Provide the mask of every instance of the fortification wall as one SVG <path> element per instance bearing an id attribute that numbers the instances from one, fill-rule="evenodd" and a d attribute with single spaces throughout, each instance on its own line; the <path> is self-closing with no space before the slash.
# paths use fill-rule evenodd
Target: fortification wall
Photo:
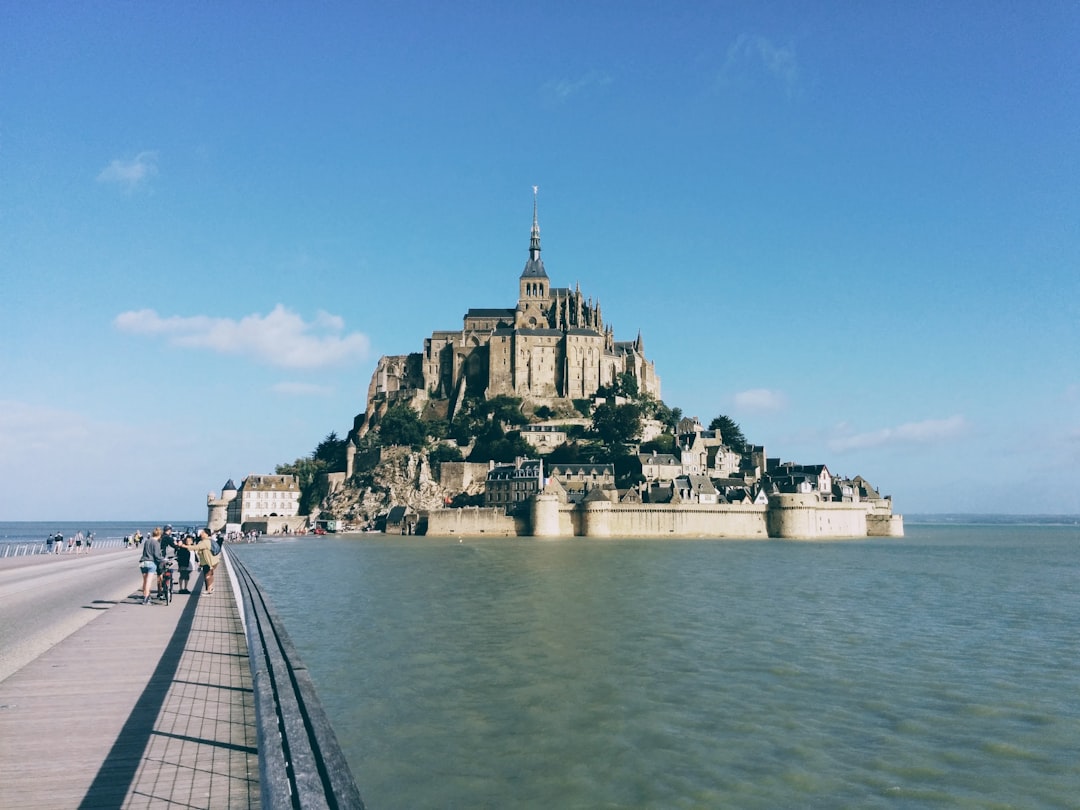
<path id="1" fill-rule="evenodd" d="M 429 513 L 427 535 L 432 536 L 532 536 L 546 538 L 661 538 L 767 539 L 772 538 L 803 540 L 864 538 L 868 536 L 903 537 L 902 516 L 868 514 L 865 503 L 821 503 L 813 494 L 773 496 L 769 505 L 655 504 L 615 504 L 604 501 L 589 502 L 578 506 L 562 504 L 553 496 L 537 496 L 527 517 L 509 517 L 499 508 L 436 509 Z"/>
<path id="2" fill-rule="evenodd" d="M 584 505 L 581 534 L 588 537 L 631 537 L 644 538 L 665 537 L 735 539 L 763 539 L 768 537 L 764 506 L 747 505 L 681 504 L 615 504 L 596 502 Z"/>
<path id="3" fill-rule="evenodd" d="M 819 501 L 816 494 L 783 494 L 770 496 L 767 512 L 768 533 L 770 537 L 789 539 L 827 539 L 862 538 L 868 537 L 866 505 L 856 503 L 829 503 Z"/>
<path id="4" fill-rule="evenodd" d="M 513 517 L 507 516 L 502 509 L 491 507 L 465 507 L 450 509 L 433 509 L 428 514 L 428 522 L 427 535 L 435 537 L 464 536 L 491 536 L 512 537 L 524 533 L 523 529 Z"/>
<path id="5" fill-rule="evenodd" d="M 904 537 L 903 515 L 869 513 L 867 517 L 867 535 L 873 537 Z"/>

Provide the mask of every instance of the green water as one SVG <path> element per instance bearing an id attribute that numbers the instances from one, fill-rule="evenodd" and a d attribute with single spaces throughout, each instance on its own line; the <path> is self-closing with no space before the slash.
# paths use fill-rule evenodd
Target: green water
<path id="1" fill-rule="evenodd" d="M 1080 789 L 1080 529 L 1063 527 L 910 525 L 904 540 L 827 543 L 610 540 L 444 540 L 425 538 L 308 539 L 236 548 L 266 588 L 310 670 L 368 805 L 373 808 L 820 807 L 1076 807 Z"/>

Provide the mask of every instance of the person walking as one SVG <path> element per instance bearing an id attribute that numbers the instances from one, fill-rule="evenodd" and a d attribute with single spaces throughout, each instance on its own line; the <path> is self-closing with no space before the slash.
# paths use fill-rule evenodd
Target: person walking
<path id="1" fill-rule="evenodd" d="M 155 583 L 159 566 L 164 564 L 165 558 L 161 547 L 160 540 L 162 533 L 160 527 L 156 527 L 149 538 L 144 543 L 140 561 L 140 569 L 143 575 L 142 589 L 143 593 L 143 605 L 149 605 L 151 588 Z"/>
<path id="2" fill-rule="evenodd" d="M 206 594 L 213 594 L 214 573 L 219 562 L 219 556 L 214 554 L 209 528 L 199 528 L 198 540 L 194 545 L 188 544 L 188 548 L 193 551 L 199 563 L 204 576 Z"/>

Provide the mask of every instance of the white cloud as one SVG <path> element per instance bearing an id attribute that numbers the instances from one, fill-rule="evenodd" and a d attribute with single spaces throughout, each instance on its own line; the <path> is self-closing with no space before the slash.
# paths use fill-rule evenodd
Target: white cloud
<path id="1" fill-rule="evenodd" d="M 542 86 L 542 93 L 549 98 L 557 102 L 562 102 L 572 96 L 593 88 L 604 87 L 612 82 L 610 75 L 597 71 L 592 71 L 576 79 L 566 79 L 549 81 Z"/>
<path id="2" fill-rule="evenodd" d="M 267 315 L 252 314 L 238 320 L 205 316 L 159 316 L 156 311 L 149 309 L 121 313 L 113 320 L 116 328 L 129 333 L 165 337 L 172 346 L 205 349 L 220 353 L 249 357 L 267 365 L 297 369 L 321 368 L 366 358 L 371 342 L 362 333 L 340 334 L 345 326 L 341 317 L 320 311 L 311 324 L 279 304 Z"/>
<path id="3" fill-rule="evenodd" d="M 762 70 L 781 84 L 789 96 L 795 94 L 800 82 L 800 68 L 794 48 L 778 46 L 765 36 L 744 34 L 740 35 L 728 49 L 726 61 L 721 71 L 721 80 L 726 81 L 747 77 L 753 72 Z"/>
<path id="4" fill-rule="evenodd" d="M 311 383 L 284 381 L 272 386 L 272 391 L 276 393 L 291 396 L 330 396 L 333 392 L 333 388 L 326 386 Z"/>
<path id="5" fill-rule="evenodd" d="M 132 160 L 126 161 L 118 159 L 112 161 L 109 166 L 102 170 L 97 177 L 98 182 L 113 183 L 121 186 L 127 191 L 132 191 L 147 182 L 158 173 L 157 164 L 157 153 L 153 151 L 144 151 L 135 156 Z"/>
<path id="6" fill-rule="evenodd" d="M 734 404 L 739 411 L 762 412 L 780 411 L 787 407 L 787 398 L 782 392 L 761 388 L 739 392 L 734 395 Z"/>
<path id="7" fill-rule="evenodd" d="M 836 436 L 829 441 L 830 448 L 836 452 L 842 452 L 875 447 L 920 444 L 925 444 L 953 439 L 966 433 L 969 426 L 967 421 L 962 415 L 956 415 L 943 419 L 934 419 L 907 423 L 894 427 L 861 433 Z M 841 425 L 837 430 L 842 434 L 846 434 L 846 426 Z"/>

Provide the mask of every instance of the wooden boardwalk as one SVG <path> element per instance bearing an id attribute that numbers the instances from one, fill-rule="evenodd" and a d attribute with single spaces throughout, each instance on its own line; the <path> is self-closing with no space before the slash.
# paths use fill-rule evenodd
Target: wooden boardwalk
<path id="1" fill-rule="evenodd" d="M 203 593 L 201 576 L 192 595 L 177 595 L 172 605 L 141 605 L 141 594 L 133 594 L 0 683 L 0 808 L 247 808 L 260 806 L 255 714 L 248 651 L 228 569 L 224 563 L 217 569 L 214 594 Z"/>

